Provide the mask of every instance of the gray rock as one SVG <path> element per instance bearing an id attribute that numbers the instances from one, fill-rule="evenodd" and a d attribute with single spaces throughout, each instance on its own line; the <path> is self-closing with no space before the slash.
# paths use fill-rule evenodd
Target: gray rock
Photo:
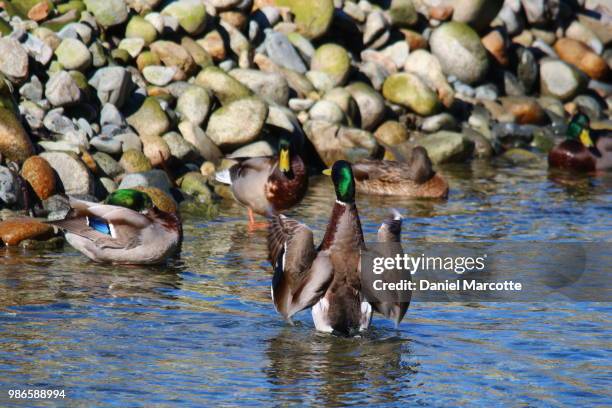
<path id="1" fill-rule="evenodd" d="M 200 127 L 188 121 L 184 121 L 179 124 L 179 129 L 184 139 L 196 148 L 200 155 L 208 161 L 215 163 L 219 163 L 224 156 L 217 146 L 205 133 Z"/>
<path id="2" fill-rule="evenodd" d="M 117 190 L 117 183 L 113 180 L 107 177 L 101 177 L 99 180 L 106 193 L 106 194 L 103 193 L 104 196 L 110 194 L 116 190 Z"/>
<path id="3" fill-rule="evenodd" d="M 268 105 L 259 99 L 251 97 L 238 100 L 230 103 L 219 109 L 212 114 L 209 120 L 206 133 L 218 147 L 243 145 L 252 142 L 259 136 L 268 113 Z"/>
<path id="4" fill-rule="evenodd" d="M 121 126 L 125 126 L 125 121 L 122 114 L 119 111 L 115 105 L 109 103 L 105 103 L 103 107 L 100 114 L 100 125 L 103 126 L 110 124 Z"/>
<path id="5" fill-rule="evenodd" d="M 593 97 L 589 95 L 578 95 L 573 101 L 580 109 L 583 112 L 587 114 L 592 121 L 598 120 L 602 115 L 602 107 L 597 100 Z"/>
<path id="6" fill-rule="evenodd" d="M 388 70 L 380 64 L 371 61 L 359 64 L 359 71 L 365 75 L 370 81 L 372 85 L 376 90 L 380 91 L 386 79 L 390 74 Z"/>
<path id="7" fill-rule="evenodd" d="M 63 106 L 77 103 L 81 97 L 81 91 L 73 77 L 67 71 L 59 71 L 50 77 L 46 85 L 45 94 L 48 101 L 54 106 Z"/>
<path id="8" fill-rule="evenodd" d="M 125 0 L 85 0 L 84 2 L 88 11 L 92 13 L 96 19 L 97 22 L 104 27 L 108 27 L 124 23 L 128 17 L 128 9 Z"/>
<path id="9" fill-rule="evenodd" d="M 288 105 L 290 109 L 296 112 L 303 111 L 310 109 L 315 102 L 314 100 L 308 99 L 293 98 L 288 101 Z"/>
<path id="10" fill-rule="evenodd" d="M 83 118 L 79 118 L 76 122 L 77 127 L 84 132 L 87 136 L 89 138 L 93 137 L 94 133 L 95 133 L 91 125 L 88 121 Z"/>
<path id="11" fill-rule="evenodd" d="M 27 52 L 30 57 L 39 62 L 43 65 L 47 65 L 53 56 L 53 49 L 48 45 L 44 42 L 38 38 L 28 33 L 25 37 L 25 41 L 21 44 Z"/>
<path id="12" fill-rule="evenodd" d="M 91 53 L 85 44 L 79 40 L 71 38 L 68 38 L 63 40 L 55 51 L 58 61 L 65 69 L 83 71 L 89 67 L 91 63 Z"/>
<path id="13" fill-rule="evenodd" d="M 48 112 L 44 119 L 43 124 L 50 132 L 58 134 L 65 134 L 69 132 L 77 130 L 77 128 L 70 118 L 63 115 L 63 111 L 62 107 L 57 109 L 54 109 Z"/>
<path id="14" fill-rule="evenodd" d="M 362 82 L 356 82 L 346 87 L 357 104 L 359 109 L 361 120 L 361 128 L 368 130 L 372 130 L 383 120 L 385 112 L 385 102 L 383 97 L 370 86 Z"/>
<path id="15" fill-rule="evenodd" d="M 475 99 L 483 99 L 495 101 L 499 96 L 499 92 L 496 86 L 492 84 L 485 84 L 475 88 Z M 508 89 L 506 86 L 506 90 Z"/>
<path id="16" fill-rule="evenodd" d="M 122 150 L 122 142 L 116 138 L 100 135 L 102 136 L 97 136 L 92 138 L 90 142 L 91 146 L 95 147 L 98 151 L 110 154 L 119 154 Z"/>
<path id="17" fill-rule="evenodd" d="M 332 124 L 322 121 L 307 121 L 304 126 L 304 130 L 317 151 L 319 155 L 326 165 L 331 166 L 335 161 L 340 160 L 356 161 L 357 160 L 370 157 L 374 154 L 378 147 L 376 140 L 371 133 L 360 129 L 341 127 L 336 124 Z"/>
<path id="18" fill-rule="evenodd" d="M 480 31 L 488 27 L 491 22 L 496 16 L 504 4 L 504 0 L 456 0 L 453 5 L 454 7 L 453 20 L 468 24 Z"/>
<path id="19" fill-rule="evenodd" d="M 586 86 L 588 82 L 587 76 L 574 66 L 560 60 L 546 58 L 540 61 L 540 85 L 542 95 L 555 97 L 563 101 L 570 100 L 582 91 Z"/>
<path id="20" fill-rule="evenodd" d="M 0 38 L 0 54 L 3 58 L 0 58 L 0 72 L 12 79 L 19 80 L 26 78 L 28 74 L 28 54 L 21 44 L 16 40 L 12 38 L 5 38 Z"/>
<path id="21" fill-rule="evenodd" d="M 235 69 L 229 72 L 229 74 L 246 86 L 263 99 L 269 102 L 286 106 L 289 98 L 289 87 L 287 82 L 282 75 L 274 73 L 269 73 L 251 69 Z"/>
<path id="22" fill-rule="evenodd" d="M 301 59 L 298 53 L 285 35 L 281 33 L 270 30 L 266 34 L 265 47 L 267 55 L 273 62 L 282 67 L 288 68 L 303 74 L 307 71 L 307 67 Z"/>
<path id="23" fill-rule="evenodd" d="M 43 125 L 43 120 L 45 116 L 45 111 L 37 104 L 33 102 L 27 100 L 22 102 L 19 106 L 19 110 L 22 115 L 26 120 L 31 129 L 40 129 Z"/>
<path id="24" fill-rule="evenodd" d="M 497 17 L 503 22 L 509 34 L 513 36 L 519 34 L 523 30 L 524 26 L 524 21 L 521 15 L 510 6 L 508 2 L 505 2 Z"/>
<path id="25" fill-rule="evenodd" d="M 142 151 L 142 143 L 139 137 L 134 133 L 130 132 L 126 132 L 118 135 L 114 137 L 114 139 L 120 141 L 122 145 L 122 151 L 125 152 L 131 149 Z"/>
<path id="26" fill-rule="evenodd" d="M 388 27 L 387 21 L 383 13 L 377 10 L 369 13 L 366 21 L 364 30 L 363 39 L 364 44 L 368 45 L 372 45 L 375 41 L 381 37 L 383 33 L 387 31 Z"/>
<path id="27" fill-rule="evenodd" d="M 42 84 L 36 75 L 31 77 L 30 81 L 22 86 L 19 91 L 20 95 L 29 100 L 34 101 L 40 101 L 43 97 L 43 88 Z"/>
<path id="28" fill-rule="evenodd" d="M 146 44 L 144 39 L 140 38 L 124 38 L 119 44 L 117 48 L 126 51 L 132 58 L 136 58 L 142 51 Z"/>
<path id="29" fill-rule="evenodd" d="M 80 153 L 80 148 L 71 143 L 64 141 L 41 141 L 37 144 L 46 151 L 49 152 L 70 152 L 76 154 Z"/>
<path id="30" fill-rule="evenodd" d="M 227 156 L 227 158 L 233 158 L 256 157 L 272 156 L 275 152 L 272 146 L 266 141 L 258 141 L 242 147 L 236 150 Z"/>
<path id="31" fill-rule="evenodd" d="M 431 133 L 436 132 L 440 130 L 455 130 L 458 126 L 457 122 L 453 116 L 448 113 L 444 112 L 436 115 L 431 116 L 425 119 L 422 124 L 421 128 L 424 132 Z"/>
<path id="32" fill-rule="evenodd" d="M 94 188 L 94 178 L 85 165 L 75 154 L 64 152 L 44 152 L 39 155 L 46 160 L 58 175 L 64 188 L 65 193 L 69 195 L 88 194 L 93 194 Z"/>
<path id="33" fill-rule="evenodd" d="M 95 162 L 102 172 L 109 177 L 114 178 L 123 173 L 124 171 L 120 164 L 108 154 L 103 152 L 97 152 L 93 154 L 93 158 Z"/>
<path id="34" fill-rule="evenodd" d="M 530 93 L 533 89 L 537 81 L 539 73 L 538 66 L 534 54 L 528 49 L 522 48 L 518 53 L 519 59 L 517 69 L 517 75 L 520 82 L 521 82 L 526 93 Z"/>
<path id="35" fill-rule="evenodd" d="M 459 133 L 445 131 L 441 131 L 422 138 L 418 142 L 418 144 L 426 149 L 430 158 L 434 164 L 437 164 L 452 161 L 458 158 L 462 158 L 469 153 L 470 145 L 473 149 L 473 145 L 465 142 L 463 135 Z"/>
<path id="36" fill-rule="evenodd" d="M 191 86 L 179 95 L 177 100 L 176 111 L 183 118 L 199 126 L 207 119 L 211 105 L 210 95 L 207 90 L 199 86 Z"/>
<path id="37" fill-rule="evenodd" d="M 156 169 L 138 173 L 132 173 L 126 174 L 119 185 L 119 189 L 127 189 L 141 186 L 144 187 L 156 187 L 170 195 L 171 183 L 165 171 Z"/>
<path id="38" fill-rule="evenodd" d="M 315 103 L 312 107 L 309 112 L 310 118 L 313 120 L 318 120 L 325 121 L 331 123 L 337 123 L 339 124 L 344 122 L 344 114 L 342 110 L 336 103 L 326 100 L 320 100 Z"/>
<path id="39" fill-rule="evenodd" d="M 199 153 L 194 146 L 183 138 L 179 133 L 175 132 L 169 132 L 162 136 L 163 139 L 167 144 L 170 150 L 172 156 L 182 161 L 189 161 L 199 156 Z"/>
<path id="40" fill-rule="evenodd" d="M 89 25 L 81 23 L 70 23 L 62 28 L 57 34 L 61 39 L 73 39 L 80 40 L 86 44 L 90 44 L 92 38 L 93 30 Z"/>
<path id="41" fill-rule="evenodd" d="M 150 83 L 154 85 L 160 86 L 164 86 L 171 82 L 177 71 L 176 67 L 171 67 L 159 66 L 152 65 L 144 68 L 142 73 L 146 80 Z"/>
<path id="42" fill-rule="evenodd" d="M 10 206 L 18 202 L 18 184 L 13 173 L 6 167 L 0 165 L 0 208 L 4 206 L 5 204 Z"/>
<path id="43" fill-rule="evenodd" d="M 97 90 L 97 96 L 101 103 L 111 103 L 120 109 L 122 107 L 133 86 L 131 75 L 122 67 L 114 66 L 99 69 L 89 81 L 90 85 Z"/>

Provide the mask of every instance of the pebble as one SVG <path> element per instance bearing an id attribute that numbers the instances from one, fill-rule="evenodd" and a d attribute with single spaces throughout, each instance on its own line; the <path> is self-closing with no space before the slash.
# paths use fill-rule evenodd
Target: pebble
<path id="1" fill-rule="evenodd" d="M 375 138 L 380 142 L 389 146 L 393 146 L 401 144 L 407 141 L 409 137 L 408 131 L 406 126 L 396 121 L 386 121 L 381 125 L 377 128 L 374 134 Z"/>
<path id="2" fill-rule="evenodd" d="M 122 23 L 126 21 L 128 17 L 128 10 L 125 0 L 84 0 L 84 3 L 88 11 L 92 13 L 99 24 L 105 27 L 111 27 Z"/>
<path id="3" fill-rule="evenodd" d="M 92 194 L 94 190 L 94 180 L 92 175 L 85 165 L 76 154 L 59 151 L 47 151 L 39 155 L 48 162 L 58 176 L 63 186 L 65 193 L 69 195 L 88 194 Z"/>
<path id="4" fill-rule="evenodd" d="M 344 112 L 342 110 L 338 105 L 330 101 L 324 100 L 320 100 L 315 103 L 309 111 L 310 118 L 313 120 L 320 120 L 325 121 L 331 123 L 337 123 L 339 124 L 345 122 Z"/>
<path id="5" fill-rule="evenodd" d="M 99 151 L 104 152 L 110 154 L 116 154 L 121 153 L 122 149 L 122 145 L 121 141 L 115 138 L 107 136 L 99 136 L 93 137 L 90 141 L 90 145 L 94 147 Z"/>
<path id="6" fill-rule="evenodd" d="M 7 160 L 20 163 L 24 161 L 29 157 L 34 154 L 34 148 L 28 135 L 21 123 L 14 113 L 9 109 L 0 106 L 0 155 Z"/>
<path id="7" fill-rule="evenodd" d="M 2 57 L 0 60 L 0 72 L 5 75 L 16 80 L 21 80 L 26 78 L 29 72 L 28 55 L 26 51 L 18 41 L 12 38 L 0 38 L 0 54 Z"/>
<path id="8" fill-rule="evenodd" d="M 230 103 L 214 112 L 211 116 L 209 120 L 206 132 L 208 136 L 218 147 L 242 145 L 254 141 L 261 131 L 268 113 L 268 108 L 266 104 L 257 98 L 244 98 Z"/>
<path id="9" fill-rule="evenodd" d="M 203 158 L 214 163 L 218 163 L 224 156 L 217 146 L 200 127 L 188 121 L 184 121 L 179 124 L 178 127 L 184 139 L 194 146 Z"/>
<path id="10" fill-rule="evenodd" d="M 267 56 L 276 64 L 282 67 L 293 70 L 299 73 L 305 73 L 307 70 L 306 66 L 286 35 L 271 30 L 266 33 L 266 39 L 264 44 Z"/>
<path id="11" fill-rule="evenodd" d="M 586 87 L 587 79 L 586 75 L 573 66 L 560 60 L 547 58 L 540 62 L 540 85 L 542 94 L 548 96 L 552 96 L 564 101 L 572 99 Z"/>
<path id="12" fill-rule="evenodd" d="M 124 172 L 123 168 L 113 157 L 108 154 L 104 152 L 98 151 L 92 155 L 93 159 L 98 167 L 102 173 L 108 177 L 113 178 L 117 177 Z"/>
<path id="13" fill-rule="evenodd" d="M 230 70 L 229 75 L 236 79 L 246 86 L 257 95 L 269 103 L 274 103 L 285 106 L 287 105 L 290 91 L 288 83 L 284 77 L 277 73 L 268 73 L 252 69 L 240 69 Z"/>
<path id="14" fill-rule="evenodd" d="M 166 194 L 170 194 L 170 189 L 172 185 L 165 171 L 156 169 L 147 171 L 129 173 L 124 176 L 118 188 L 121 189 L 127 189 L 139 187 L 152 187 L 160 189 Z"/>
<path id="15" fill-rule="evenodd" d="M 45 159 L 39 156 L 31 156 L 24 162 L 20 172 L 21 176 L 28 182 L 40 200 L 45 200 L 56 193 L 56 178 L 53 169 Z"/>
<path id="16" fill-rule="evenodd" d="M 453 161 L 467 154 L 470 149 L 469 145 L 465 143 L 463 135 L 460 133 L 445 131 L 440 131 L 429 135 L 419 140 L 418 144 L 426 149 L 431 160 L 434 164 L 438 164 Z"/>
<path id="17" fill-rule="evenodd" d="M 383 86 L 383 94 L 386 99 L 392 102 L 409 108 L 416 113 L 420 115 L 427 116 L 435 113 L 439 108 L 439 101 L 435 92 L 431 89 L 416 75 L 409 73 L 399 73 L 390 76 L 385 82 Z"/>
<path id="18" fill-rule="evenodd" d="M 25 84 L 21 87 L 19 91 L 20 95 L 29 100 L 35 102 L 40 101 L 43 97 L 43 86 L 39 79 L 35 74 L 30 79 L 30 81 Z"/>
<path id="19" fill-rule="evenodd" d="M 0 166 L 0 201 L 10 206 L 15 205 L 18 201 L 18 193 L 19 195 L 18 185 L 17 181 L 13 172 L 8 168 L 4 166 Z"/>
<path id="20" fill-rule="evenodd" d="M 148 135 L 157 136 L 165 133 L 169 130 L 170 124 L 169 119 L 156 98 L 152 97 L 147 97 L 137 112 L 128 117 L 127 121 L 130 126 L 134 128 L 141 138 Z"/>
<path id="21" fill-rule="evenodd" d="M 168 15 L 176 18 L 183 29 L 190 34 L 198 34 L 204 30 L 207 16 L 205 6 L 200 0 L 180 0 L 168 4 L 161 12 L 162 15 Z"/>
<path id="22" fill-rule="evenodd" d="M 54 106 L 64 106 L 77 103 L 81 98 L 81 91 L 73 76 L 71 76 L 67 71 L 59 71 L 50 77 L 46 84 L 45 91 L 45 95 L 48 101 Z"/>
<path id="23" fill-rule="evenodd" d="M 289 7 L 291 11 L 295 16 L 295 23 L 299 32 L 307 38 L 314 39 L 321 37 L 327 32 L 332 22 L 334 14 L 334 5 L 333 0 L 309 0 L 308 7 L 304 7 L 304 0 L 276 0 L 275 4 L 280 6 Z"/>
<path id="24" fill-rule="evenodd" d="M 192 161 L 199 156 L 199 154 L 194 146 L 183 138 L 179 133 L 175 132 L 169 132 L 162 136 L 162 137 L 168 146 L 170 150 L 171 155 L 175 158 L 179 160 L 187 162 Z"/>
<path id="25" fill-rule="evenodd" d="M 115 66 L 98 69 L 88 83 L 97 90 L 97 96 L 101 103 L 110 103 L 114 105 L 118 108 L 122 107 L 132 89 L 133 85 L 130 74 L 122 67 Z"/>
<path id="26" fill-rule="evenodd" d="M 350 58 L 346 50 L 338 45 L 329 43 L 318 47 L 311 61 L 311 70 L 327 74 L 332 81 L 332 87 L 343 85 L 346 81 L 350 72 Z"/>
<path id="27" fill-rule="evenodd" d="M 152 166 L 150 161 L 144 154 L 140 149 L 127 149 L 123 154 L 119 162 L 120 165 L 126 173 L 136 173 L 145 172 L 151 170 Z"/>
<path id="28" fill-rule="evenodd" d="M 24 217 L 5 220 L 0 222 L 0 240 L 7 246 L 15 246 L 25 240 L 46 240 L 52 238 L 54 235 L 53 227 L 42 222 L 29 218 Z"/>
<path id="29" fill-rule="evenodd" d="M 164 86 L 170 83 L 178 70 L 174 67 L 167 67 L 163 66 L 149 65 L 143 69 L 142 73 L 146 80 L 150 83 L 154 85 L 160 86 Z"/>
<path id="30" fill-rule="evenodd" d="M 252 92 L 244 85 L 232 77 L 222 70 L 216 67 L 207 67 L 198 74 L 195 80 L 195 84 L 199 85 L 207 89 L 216 96 L 223 106 L 233 101 L 246 97 L 251 96 Z"/>
<path id="31" fill-rule="evenodd" d="M 604 79 L 608 77 L 610 72 L 607 62 L 603 58 L 579 41 L 567 38 L 561 38 L 555 43 L 554 48 L 560 59 L 579 68 L 583 72 L 593 79 L 598 80 Z"/>
<path id="32" fill-rule="evenodd" d="M 331 166 L 336 160 L 348 160 L 353 161 L 371 156 L 377 148 L 376 140 L 371 133 L 360 129 L 347 128 L 334 124 L 323 121 L 307 121 L 304 125 L 304 130 L 308 138 L 315 148 L 321 158 L 326 165 Z"/>
<path id="33" fill-rule="evenodd" d="M 383 97 L 370 86 L 363 82 L 354 82 L 346 88 L 358 105 L 361 121 L 361 127 L 366 130 L 372 130 L 383 120 L 385 113 L 385 102 Z"/>
<path id="34" fill-rule="evenodd" d="M 197 125 L 201 125 L 205 121 L 208 116 L 211 105 L 211 100 L 207 90 L 198 86 L 191 86 L 178 97 L 176 106 L 176 110 L 181 116 L 183 118 Z"/>
<path id="35" fill-rule="evenodd" d="M 421 129 L 425 132 L 429 133 L 433 133 L 442 130 L 454 130 L 458 128 L 458 124 L 455 118 L 448 113 L 444 112 L 439 114 L 431 116 L 425 119 L 421 125 Z"/>

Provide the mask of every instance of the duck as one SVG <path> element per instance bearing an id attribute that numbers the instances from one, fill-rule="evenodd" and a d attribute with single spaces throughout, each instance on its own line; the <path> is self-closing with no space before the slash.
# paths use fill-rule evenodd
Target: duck
<path id="1" fill-rule="evenodd" d="M 150 197 L 141 191 L 130 189 L 121 189 L 111 193 L 103 203 L 96 203 L 69 197 L 70 210 L 64 219 L 47 222 L 65 231 L 65 237 L 69 244 L 93 261 L 101 263 L 124 264 L 156 264 L 161 263 L 177 252 L 180 247 L 182 236 L 182 228 L 180 219 L 176 214 L 165 212 L 154 206 Z"/>
<path id="2" fill-rule="evenodd" d="M 306 194 L 308 187 L 308 175 L 306 166 L 289 138 L 284 135 L 279 138 L 278 155 L 270 156 L 236 159 L 238 162 L 228 169 L 216 173 L 215 177 L 218 182 L 229 185 L 235 200 L 248 208 L 249 227 L 256 227 L 254 213 L 267 217 L 290 209 L 300 203 Z"/>
<path id="3" fill-rule="evenodd" d="M 353 171 L 355 178 L 357 192 L 370 195 L 400 196 L 410 198 L 448 198 L 449 186 L 445 179 L 434 171 L 432 163 L 425 149 L 420 146 L 415 146 L 406 162 L 385 160 L 363 159 L 353 164 Z"/>
<path id="4" fill-rule="evenodd" d="M 590 119 L 583 113 L 579 112 L 573 116 L 568 126 L 565 140 L 555 147 L 549 152 L 548 159 L 549 167 L 569 170 L 577 172 L 594 172 L 600 170 L 612 170 L 612 137 L 608 134 L 592 134 L 590 127 Z"/>
<path id="5" fill-rule="evenodd" d="M 268 246 L 269 258 L 274 270 L 271 288 L 272 299 L 276 309 L 290 324 L 292 316 L 301 311 L 310 308 L 316 331 L 345 336 L 355 335 L 369 328 L 374 310 L 394 319 L 398 325 L 408 308 L 407 303 L 379 304 L 370 304 L 365 298 L 362 288 L 360 269 L 361 254 L 365 247 L 364 238 L 355 198 L 356 185 L 351 164 L 345 161 L 336 161 L 332 167 L 331 176 L 335 188 L 336 198 L 324 236 L 319 246 L 315 248 L 312 230 L 304 224 L 281 214 L 275 216 L 271 221 L 268 234 Z M 401 230 L 401 218 L 396 217 L 391 220 L 384 222 L 379 231 L 379 238 L 399 241 Z"/>

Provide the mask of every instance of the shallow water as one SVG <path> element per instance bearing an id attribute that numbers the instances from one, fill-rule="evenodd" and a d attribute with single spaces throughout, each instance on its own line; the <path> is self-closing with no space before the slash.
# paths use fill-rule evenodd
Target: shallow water
<path id="1" fill-rule="evenodd" d="M 0 249 L 0 406 L 16 404 L 6 396 L 9 389 L 65 389 L 66 400 L 19 402 L 24 406 L 181 406 L 324 405 L 454 406 L 459 405 L 515 406 L 609 406 L 612 402 L 612 362 L 610 303 L 413 303 L 398 330 L 382 318 L 374 318 L 373 329 L 362 338 L 338 338 L 314 332 L 308 311 L 299 314 L 296 326 L 286 325 L 275 312 L 269 298 L 270 268 L 266 260 L 265 232 L 247 232 L 245 211 L 230 201 L 225 201 L 216 220 L 199 220 L 185 213 L 185 239 L 182 256 L 162 268 L 117 267 L 92 264 L 70 247 L 58 252 L 29 252 Z M 554 181 L 540 162 L 523 168 L 475 162 L 441 169 L 452 185 L 449 201 L 421 201 L 357 197 L 366 239 L 373 238 L 388 207 L 399 208 L 405 217 L 403 240 L 442 242 L 488 240 L 612 242 L 612 176 Z M 290 214 L 313 227 L 319 240 L 334 200 L 330 180 L 318 178 L 302 206 Z"/>

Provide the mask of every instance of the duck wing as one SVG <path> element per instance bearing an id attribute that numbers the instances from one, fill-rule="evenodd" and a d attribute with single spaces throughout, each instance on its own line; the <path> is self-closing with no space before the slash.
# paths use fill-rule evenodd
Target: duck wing
<path id="1" fill-rule="evenodd" d="M 91 202 L 70 198 L 71 210 L 63 220 L 47 222 L 66 231 L 93 241 L 99 247 L 131 249 L 140 244 L 140 231 L 149 226 L 154 222 L 141 213 L 122 207 Z"/>
<path id="2" fill-rule="evenodd" d="M 314 305 L 324 294 L 332 279 L 333 273 L 332 265 L 327 251 L 317 252 L 314 245 L 312 231 L 305 225 L 280 214 L 272 219 L 269 231 L 268 240 L 269 256 L 274 269 L 274 274 L 272 282 L 272 295 L 276 310 L 288 320 L 296 313 Z"/>

